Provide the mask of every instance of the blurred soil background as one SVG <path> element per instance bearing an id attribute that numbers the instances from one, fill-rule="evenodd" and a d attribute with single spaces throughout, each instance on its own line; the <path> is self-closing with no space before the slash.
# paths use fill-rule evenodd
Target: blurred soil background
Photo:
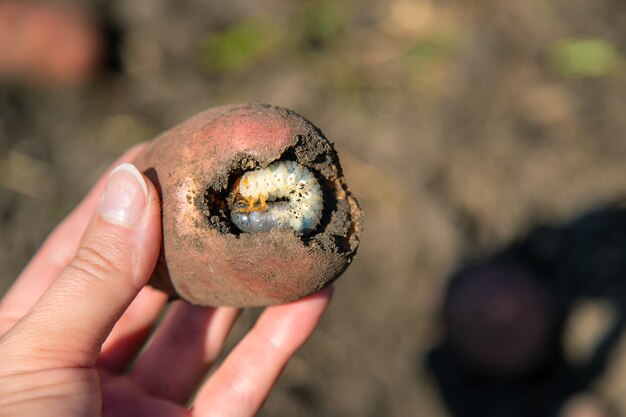
<path id="1" fill-rule="evenodd" d="M 49 232 L 81 198 L 116 156 L 134 144 L 149 139 L 209 106 L 254 100 L 291 108 L 313 121 L 336 144 L 348 182 L 364 209 L 366 227 L 357 259 L 337 284 L 334 302 L 316 334 L 291 362 L 260 414 L 264 416 L 445 416 L 450 415 L 424 359 L 443 338 L 440 309 L 449 275 L 466 260 L 495 251 L 522 237 L 537 224 L 563 224 L 596 207 L 626 197 L 626 2 L 619 0 L 477 0 L 457 2 L 439 0 L 257 1 L 229 0 L 199 1 L 144 0 L 96 2 L 77 0 L 72 3 L 104 22 L 113 49 L 104 70 L 88 83 L 63 89 L 0 81 L 0 295 L 7 288 Z M 626 415 L 626 339 L 617 345 L 608 370 L 562 411 L 563 415 L 597 403 L 615 415 Z M 565 346 L 574 355 L 589 349 L 610 315 L 602 301 L 592 300 L 572 314 Z M 245 312 L 232 337 L 233 342 L 248 328 L 257 312 Z"/>

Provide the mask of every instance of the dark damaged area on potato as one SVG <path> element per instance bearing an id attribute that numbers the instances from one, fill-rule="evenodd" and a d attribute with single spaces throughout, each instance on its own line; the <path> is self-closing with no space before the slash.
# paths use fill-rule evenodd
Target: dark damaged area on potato
<path id="1" fill-rule="evenodd" d="M 313 172 L 321 187 L 324 198 L 324 206 L 320 223 L 312 233 L 301 237 L 304 243 L 314 245 L 335 246 L 334 250 L 338 252 L 349 252 L 351 245 L 350 241 L 354 232 L 350 203 L 345 197 L 346 191 L 345 182 L 336 153 L 332 146 L 319 130 L 311 125 L 311 134 L 297 136 L 285 149 L 276 160 L 269 162 L 284 161 L 294 161 Z M 221 233 L 239 236 L 240 232 L 230 221 L 230 209 L 233 205 L 234 196 L 232 192 L 235 183 L 246 172 L 268 167 L 269 163 L 261 164 L 248 155 L 237 155 L 230 165 L 226 175 L 222 175 L 207 186 L 203 199 L 196 199 L 195 203 L 200 206 L 211 227 L 217 228 Z"/>

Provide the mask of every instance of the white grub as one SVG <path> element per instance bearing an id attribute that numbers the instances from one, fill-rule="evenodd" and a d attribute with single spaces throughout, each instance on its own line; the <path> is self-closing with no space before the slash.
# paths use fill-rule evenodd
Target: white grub
<path id="1" fill-rule="evenodd" d="M 319 183 L 311 171 L 294 161 L 278 161 L 263 169 L 247 172 L 240 179 L 233 191 L 236 195 L 235 203 L 231 211 L 231 220 L 241 231 L 251 233 L 267 232 L 273 229 L 281 229 L 292 228 L 297 234 L 306 234 L 312 232 L 320 222 L 323 206 L 323 196 Z"/>

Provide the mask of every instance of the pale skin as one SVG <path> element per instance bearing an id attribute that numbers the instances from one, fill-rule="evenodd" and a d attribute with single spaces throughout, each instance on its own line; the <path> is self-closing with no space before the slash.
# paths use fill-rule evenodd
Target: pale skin
<path id="1" fill-rule="evenodd" d="M 160 206 L 155 188 L 145 177 L 127 166 L 103 178 L 72 213 L 54 230 L 0 303 L 0 416 L 139 416 L 153 417 L 196 416 L 252 416 L 259 410 L 288 360 L 313 332 L 330 300 L 332 291 L 328 289 L 294 303 L 266 308 L 255 325 L 206 381 L 205 375 L 215 362 L 239 311 L 230 307 L 209 308 L 193 306 L 183 301 L 175 301 L 160 322 L 150 343 L 144 348 L 151 329 L 168 303 L 166 295 L 146 285 L 159 253 L 160 237 Z M 114 166 L 131 160 L 145 145 L 139 145 L 125 154 Z M 125 198 L 110 196 L 123 189 Z M 110 201 L 121 201 L 124 211 Z"/>

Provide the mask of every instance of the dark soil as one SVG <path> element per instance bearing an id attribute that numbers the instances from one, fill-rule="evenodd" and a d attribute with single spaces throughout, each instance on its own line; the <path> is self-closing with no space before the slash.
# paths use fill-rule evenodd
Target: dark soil
<path id="1" fill-rule="evenodd" d="M 626 3 L 620 0 L 484 1 L 454 2 L 427 0 L 306 1 L 132 1 L 112 0 L 92 10 L 106 16 L 112 40 L 117 40 L 109 69 L 90 85 L 73 89 L 41 90 L 6 83 L 0 86 L 0 292 L 6 290 L 50 230 L 65 216 L 118 154 L 139 141 L 149 139 L 205 108 L 254 99 L 292 109 L 313 121 L 335 143 L 348 184 L 364 210 L 366 222 L 357 259 L 336 285 L 335 299 L 318 332 L 290 363 L 260 415 L 269 416 L 432 416 L 459 415 L 479 398 L 496 405 L 483 415 L 516 416 L 521 404 L 539 405 L 539 415 L 551 415 L 589 403 L 626 415 L 626 345 L 621 335 L 620 262 L 626 252 L 620 244 L 623 228 L 610 214 L 626 194 Z M 450 276 L 468 262 L 487 262 L 499 253 L 522 253 L 521 262 L 537 262 L 536 252 L 515 252 L 521 248 L 537 247 L 555 269 L 542 269 L 556 292 L 550 296 L 559 315 L 548 345 L 549 366 L 536 362 L 532 375 L 506 377 L 478 372 L 449 350 L 439 313 Z M 258 311 L 248 310 L 235 330 L 230 343 L 242 335 Z M 601 221 L 576 223 L 581 216 L 600 207 Z M 557 253 L 550 249 L 554 231 L 561 242 L 573 242 Z M 583 377 L 573 370 L 598 359 Z M 88 9 L 94 3 L 74 0 Z"/>

